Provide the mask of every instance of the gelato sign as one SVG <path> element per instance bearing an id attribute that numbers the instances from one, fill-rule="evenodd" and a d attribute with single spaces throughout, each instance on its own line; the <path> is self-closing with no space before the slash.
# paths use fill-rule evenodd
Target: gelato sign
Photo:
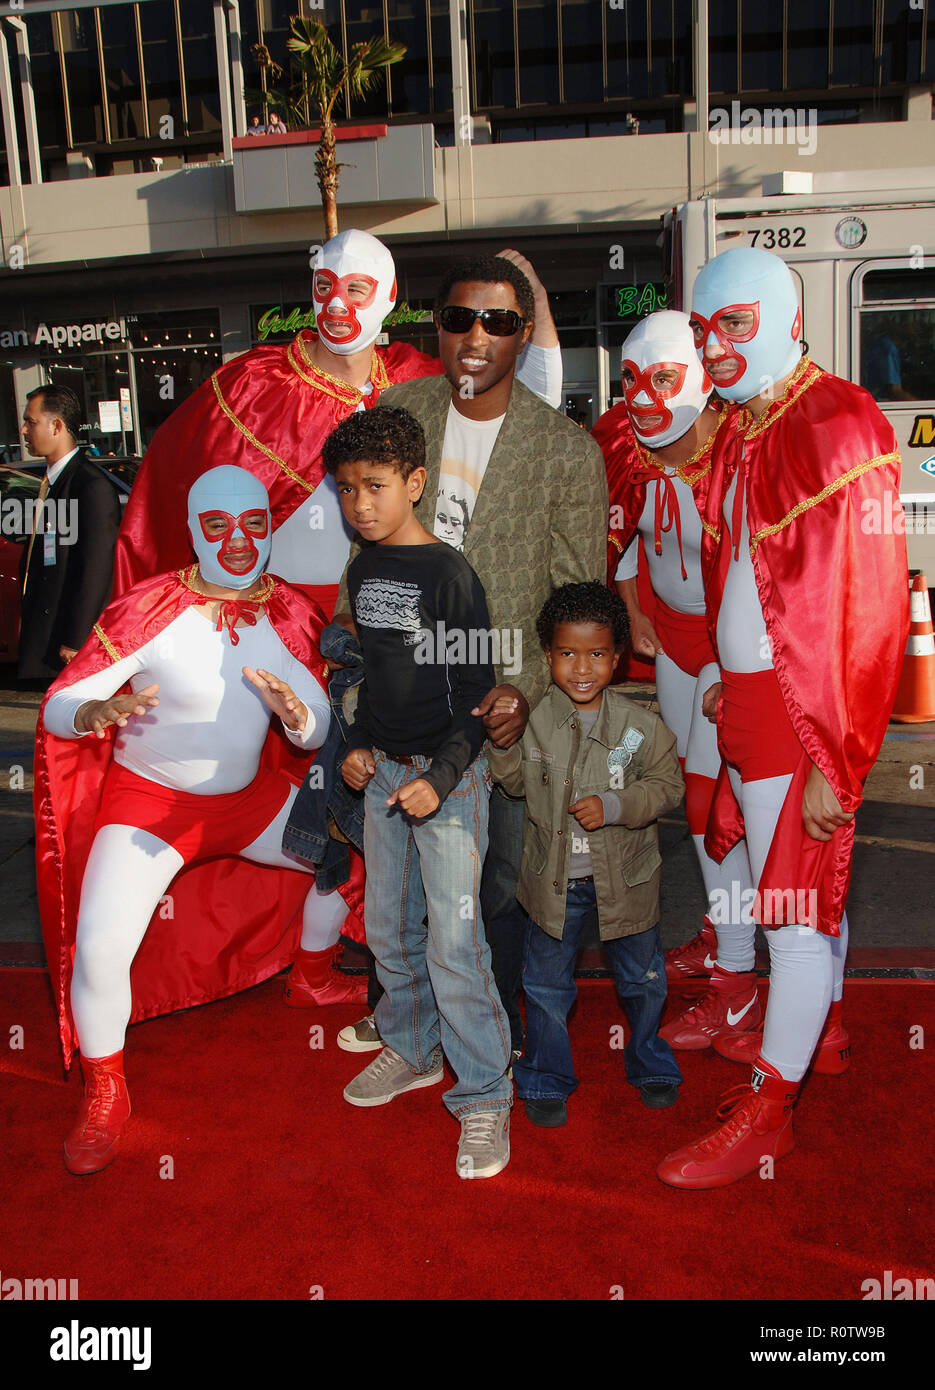
<path id="1" fill-rule="evenodd" d="M 314 330 L 316 310 L 314 305 L 296 305 L 287 313 L 279 304 L 260 313 L 256 321 L 256 335 L 262 343 L 270 337 L 286 334 L 292 336 L 305 329 Z M 383 321 L 384 328 L 408 324 L 431 324 L 433 317 L 432 310 L 413 308 L 403 300 Z"/>
<path id="2" fill-rule="evenodd" d="M 51 325 L 44 322 L 39 324 L 31 335 L 26 329 L 0 331 L 0 348 L 23 348 L 31 346 L 55 349 L 62 348 L 73 349 L 89 343 L 117 342 L 127 338 L 126 322 L 122 317 L 116 320 Z"/>

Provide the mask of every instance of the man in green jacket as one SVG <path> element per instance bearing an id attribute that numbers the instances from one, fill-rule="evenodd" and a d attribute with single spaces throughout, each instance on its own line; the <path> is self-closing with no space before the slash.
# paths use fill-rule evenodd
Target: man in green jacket
<path id="1" fill-rule="evenodd" d="M 536 637 L 536 617 L 552 589 L 566 583 L 605 578 L 608 493 L 602 454 L 594 439 L 515 380 L 516 361 L 534 327 L 534 301 L 530 283 L 514 263 L 501 257 L 482 257 L 453 266 L 439 288 L 435 316 L 445 376 L 404 383 L 385 392 L 381 404 L 405 408 L 419 420 L 425 432 L 427 478 L 421 505 L 423 524 L 442 540 L 451 538 L 452 500 L 459 520 L 455 541 L 484 585 L 491 619 L 492 659 L 498 682 L 478 708 L 492 745 L 507 749 L 521 737 L 531 708 L 541 699 L 549 683 L 548 665 Z M 518 1003 L 526 920 L 515 899 L 522 847 L 523 804 L 494 789 L 490 805 L 490 846 L 484 864 L 481 905 L 496 981 L 510 1022 L 513 1051 L 522 1049 L 522 1024 Z M 336 611 L 349 612 L 343 583 Z"/>

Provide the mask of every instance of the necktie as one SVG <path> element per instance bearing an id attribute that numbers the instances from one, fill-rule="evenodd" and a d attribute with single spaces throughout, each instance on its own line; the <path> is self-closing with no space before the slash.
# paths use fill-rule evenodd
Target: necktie
<path id="1" fill-rule="evenodd" d="M 40 518 L 44 518 L 44 502 L 49 491 L 48 473 L 46 473 L 41 480 L 34 515 L 32 534 L 30 538 L 24 575 L 24 593 L 28 584 L 29 570 L 30 563 L 37 532 L 40 522 Z"/>

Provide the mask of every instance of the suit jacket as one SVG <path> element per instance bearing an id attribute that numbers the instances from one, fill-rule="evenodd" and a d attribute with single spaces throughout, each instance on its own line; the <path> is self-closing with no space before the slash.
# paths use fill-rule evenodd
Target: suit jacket
<path id="1" fill-rule="evenodd" d="M 536 617 L 553 588 L 568 582 L 605 581 L 608 492 L 602 452 L 590 435 L 514 379 L 509 405 L 480 488 L 464 544 L 464 554 L 485 588 L 492 628 L 511 632 L 513 659 L 494 664 L 498 682 L 516 685 L 533 709 L 550 684 L 549 670 L 536 633 Z M 380 405 L 405 408 L 419 420 L 425 432 L 427 480 L 417 514 L 427 530 L 434 531 L 434 510 L 451 388 L 446 376 L 410 381 L 384 391 Z M 336 611 L 351 612 L 344 577 Z M 521 671 L 511 673 L 502 667 L 516 665 L 516 632 L 521 638 Z M 360 550 L 360 542 L 355 540 L 350 559 Z"/>
<path id="2" fill-rule="evenodd" d="M 117 490 L 103 472 L 80 450 L 67 464 L 48 493 L 45 518 L 40 516 L 22 603 L 18 663 L 19 677 L 32 679 L 58 675 L 63 664 L 58 654 L 61 645 L 80 650 L 109 598 L 112 583 L 114 548 L 121 515 Z M 55 530 L 55 563 L 44 564 L 43 519 Z M 28 540 L 21 558 L 21 577 L 24 581 Z M 54 512 L 47 506 L 54 502 Z"/>

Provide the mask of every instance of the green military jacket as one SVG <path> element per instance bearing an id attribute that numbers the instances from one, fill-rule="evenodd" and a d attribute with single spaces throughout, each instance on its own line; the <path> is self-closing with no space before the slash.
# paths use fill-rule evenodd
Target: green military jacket
<path id="1" fill-rule="evenodd" d="M 493 630 L 509 630 L 510 667 L 516 667 L 517 641 L 521 641 L 521 669 L 504 671 L 505 662 L 492 659 L 498 682 L 516 685 L 532 708 L 544 694 L 551 678 L 535 629 L 537 615 L 552 589 L 568 582 L 605 581 L 608 490 L 602 453 L 591 436 L 514 379 L 510 402 L 483 478 L 462 552 L 484 585 Z M 445 375 L 395 385 L 381 393 L 380 406 L 405 408 L 419 420 L 425 432 L 427 480 L 416 514 L 428 532 L 433 532 L 442 449 L 452 389 Z M 336 612 L 350 612 L 345 581 L 343 577 Z M 361 545 L 355 540 L 350 554 L 353 560 Z"/>
<path id="2" fill-rule="evenodd" d="M 509 795 L 526 797 L 523 851 L 517 897 L 530 916 L 553 938 L 562 938 L 572 836 L 585 834 L 568 810 L 575 785 L 580 797 L 614 791 L 621 803 L 620 822 L 587 833 L 592 863 L 601 940 L 614 939 L 648 930 L 658 921 L 661 866 L 656 819 L 681 801 L 684 789 L 673 733 L 658 716 L 629 700 L 618 688 L 605 688 L 596 724 L 583 742 L 575 703 L 554 684 L 532 713 L 521 741 L 505 751 L 487 745 L 491 773 Z"/>

